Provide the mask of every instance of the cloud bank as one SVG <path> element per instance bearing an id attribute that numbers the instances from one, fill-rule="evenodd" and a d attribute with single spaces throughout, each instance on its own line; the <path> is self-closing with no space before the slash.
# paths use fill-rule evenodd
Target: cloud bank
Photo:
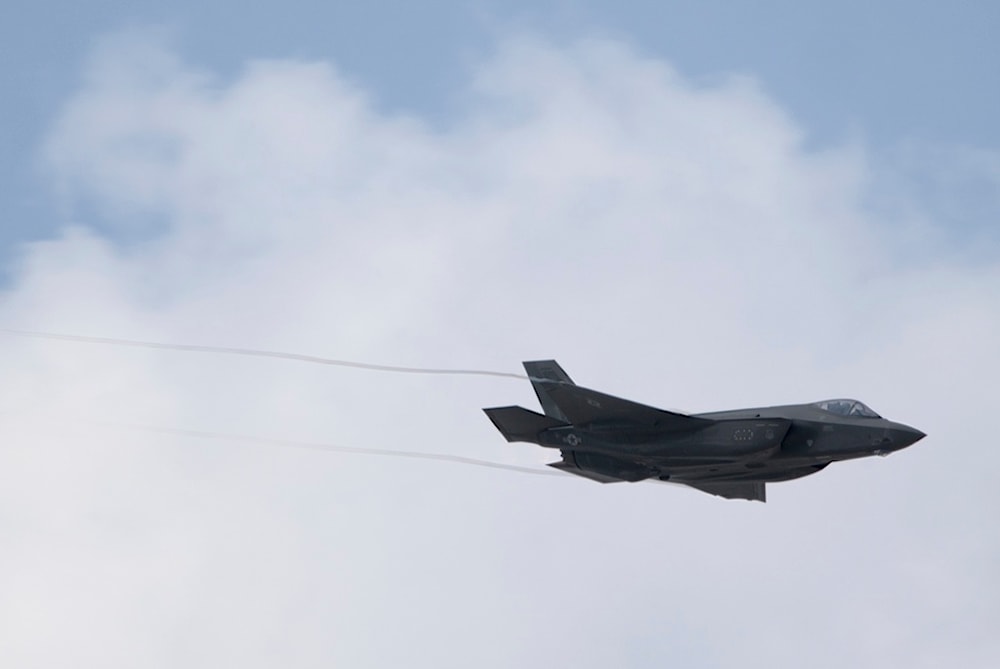
<path id="1" fill-rule="evenodd" d="M 387 364 L 517 370 L 520 360 L 555 356 L 579 383 L 652 404 L 695 411 L 853 396 L 931 436 L 892 458 L 840 464 L 810 478 L 772 486 L 767 506 L 729 502 L 672 486 L 599 484 L 454 465 L 286 449 L 251 441 L 188 438 L 150 428 L 164 427 L 461 455 L 530 466 L 553 459 L 539 448 L 504 443 L 478 408 L 535 401 L 527 382 L 493 379 L 406 377 L 314 366 L 4 338 L 0 465 L 0 661 L 6 666 L 582 666 L 802 666 L 976 666 L 998 657 L 997 464 L 991 421 L 1000 371 L 1000 260 L 938 252 L 939 233 L 917 199 L 898 204 L 896 217 L 870 206 L 878 182 L 862 144 L 807 151 L 795 122 L 747 77 L 698 86 L 620 43 L 585 40 L 564 48 L 533 39 L 508 39 L 474 73 L 454 121 L 443 128 L 382 110 L 329 63 L 253 62 L 229 82 L 185 62 L 170 49 L 128 35 L 109 40 L 93 55 L 79 92 L 67 102 L 42 152 L 70 219 L 60 237 L 26 247 L 0 309 L 0 321 L 8 327 L 291 351 Z"/>

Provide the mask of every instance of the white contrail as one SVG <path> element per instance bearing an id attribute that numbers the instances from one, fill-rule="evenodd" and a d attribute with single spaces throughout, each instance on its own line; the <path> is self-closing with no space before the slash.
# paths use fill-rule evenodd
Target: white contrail
<path id="1" fill-rule="evenodd" d="M 114 426 L 151 432 L 199 438 L 224 440 L 338 453 L 432 460 L 512 471 L 534 475 L 563 476 L 560 471 L 513 465 L 449 454 L 358 447 L 316 442 L 307 442 L 197 430 L 128 424 L 108 424 Z"/>
<path id="2" fill-rule="evenodd" d="M 565 476 L 561 471 L 509 464 L 449 454 L 376 448 L 368 448 L 335 444 L 262 437 L 250 435 L 149 425 L 126 422 L 62 416 L 57 422 L 61 424 L 68 422 L 108 429 L 136 431 L 204 439 L 209 439 L 335 453 L 430 460 L 518 472 L 527 474 L 549 476 Z M 52 420 L 41 417 L 0 410 L 0 414 L 25 417 L 52 425 Z"/>
<path id="3" fill-rule="evenodd" d="M 441 375 L 469 375 L 524 379 L 532 378 L 521 374 L 483 370 L 424 368 L 384 365 L 333 359 L 300 354 L 233 347 L 166 343 L 105 337 L 74 335 L 0 328 L 0 333 L 17 336 L 63 341 L 190 352 L 213 353 L 273 358 L 386 372 Z M 192 437 L 245 442 L 341 453 L 433 460 L 512 471 L 536 475 L 563 476 L 559 471 L 518 466 L 448 454 L 365 448 L 332 444 L 305 442 L 196 430 L 79 419 L 77 420 L 91 424 Z"/>
<path id="4" fill-rule="evenodd" d="M 105 337 L 74 335 L 0 328 L 0 333 L 17 336 L 83 343 L 191 352 L 211 353 L 272 358 L 385 372 L 416 374 L 484 376 L 511 378 L 525 380 L 531 377 L 521 374 L 488 370 L 425 368 L 385 365 L 335 359 L 292 353 L 233 347 L 184 344 L 175 344 Z"/>

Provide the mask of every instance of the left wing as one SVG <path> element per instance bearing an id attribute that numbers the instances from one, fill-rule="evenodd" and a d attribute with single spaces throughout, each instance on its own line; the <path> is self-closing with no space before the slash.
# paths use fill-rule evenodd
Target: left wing
<path id="1" fill-rule="evenodd" d="M 692 431 L 711 425 L 713 421 L 664 410 L 605 394 L 576 385 L 568 375 L 555 360 L 535 360 L 522 363 L 546 416 L 578 426 L 605 423 L 627 424 L 664 431 Z"/>
<path id="2" fill-rule="evenodd" d="M 594 423 L 609 422 L 627 423 L 669 431 L 691 431 L 703 428 L 713 424 L 711 420 L 668 411 L 602 393 L 579 386 L 559 383 L 535 382 L 543 387 L 545 392 L 558 407 L 562 414 L 574 425 L 586 425 Z"/>

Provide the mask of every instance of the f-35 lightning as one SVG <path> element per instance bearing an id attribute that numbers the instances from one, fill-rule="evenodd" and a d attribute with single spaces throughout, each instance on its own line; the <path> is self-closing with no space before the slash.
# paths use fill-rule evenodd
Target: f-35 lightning
<path id="1" fill-rule="evenodd" d="M 563 459 L 549 466 L 603 483 L 652 479 L 682 484 L 720 497 L 764 501 L 766 484 L 794 479 L 816 473 L 833 462 L 875 455 L 887 455 L 921 440 L 926 434 L 906 425 L 886 420 L 858 400 L 840 399 L 805 404 L 743 409 L 690 415 L 659 409 L 577 386 L 554 360 L 524 362 L 524 366 L 545 414 L 514 406 L 483 409 L 508 442 L 526 442 L 560 450 Z"/>

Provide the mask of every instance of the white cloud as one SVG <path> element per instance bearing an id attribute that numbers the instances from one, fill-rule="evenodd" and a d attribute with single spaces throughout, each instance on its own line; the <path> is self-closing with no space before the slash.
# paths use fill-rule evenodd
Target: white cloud
<path id="1" fill-rule="evenodd" d="M 526 464 L 550 459 L 540 448 L 504 444 L 478 408 L 534 400 L 526 382 L 400 377 L 277 362 L 6 340 L 0 470 L 0 661 L 9 666 L 274 666 L 661 665 L 665 658 L 684 665 L 851 666 L 987 666 L 997 652 L 996 493 L 990 474 L 998 463 L 990 421 L 998 374 L 1000 267 L 995 259 L 968 268 L 913 238 L 898 239 L 869 207 L 871 176 L 863 146 L 808 152 L 793 121 L 747 78 L 701 88 L 619 44 L 587 41 L 562 49 L 534 40 L 509 40 L 475 75 L 464 116 L 442 131 L 409 117 L 382 115 L 329 64 L 253 62 L 233 81 L 221 81 L 134 37 L 112 41 L 97 53 L 44 151 L 67 201 L 92 205 L 114 234 L 70 227 L 61 238 L 29 247 L 0 315 L 10 327 L 299 351 L 394 364 L 511 369 L 521 360 L 555 355 L 579 382 L 649 403 L 700 410 L 857 394 L 887 416 L 925 428 L 928 439 L 891 459 L 841 464 L 809 479 L 773 486 L 767 506 L 728 502 L 683 489 L 649 484 L 610 486 L 413 461 L 345 456 L 154 433 L 120 424 L 155 425 L 457 454 Z"/>

